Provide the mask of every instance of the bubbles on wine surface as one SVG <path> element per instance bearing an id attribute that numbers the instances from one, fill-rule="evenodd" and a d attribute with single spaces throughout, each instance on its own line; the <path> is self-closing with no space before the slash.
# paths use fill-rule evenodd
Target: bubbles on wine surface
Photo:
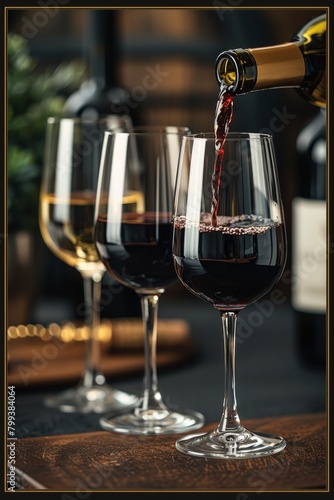
<path id="1" fill-rule="evenodd" d="M 251 235 L 264 234 L 268 229 L 279 227 L 281 224 L 268 218 L 266 218 L 252 214 L 245 214 L 234 216 L 217 216 L 216 221 L 216 225 L 212 224 L 212 215 L 207 213 L 202 213 L 199 221 L 190 220 L 184 215 L 174 216 L 172 220 L 173 226 L 177 229 L 197 228 L 200 233 L 217 232 L 230 235 Z"/>

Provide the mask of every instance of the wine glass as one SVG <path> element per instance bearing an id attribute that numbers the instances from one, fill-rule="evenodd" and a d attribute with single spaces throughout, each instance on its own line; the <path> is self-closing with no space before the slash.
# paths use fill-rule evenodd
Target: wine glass
<path id="1" fill-rule="evenodd" d="M 99 332 L 100 318 L 99 311 L 102 279 L 105 272 L 105 267 L 98 257 L 93 239 L 93 224 L 98 171 L 104 134 L 104 130 L 127 130 L 132 126 L 127 117 L 115 116 L 96 118 L 57 118 L 51 117 L 47 120 L 44 162 L 40 195 L 40 207 L 39 220 L 42 237 L 49 248 L 58 258 L 79 271 L 83 279 L 86 320 L 89 332 L 86 351 L 85 367 L 79 385 L 45 399 L 45 404 L 50 407 L 54 407 L 66 412 L 93 412 L 98 413 L 130 406 L 136 403 L 138 397 L 108 386 L 101 370 Z"/>
<path id="2" fill-rule="evenodd" d="M 179 279 L 188 290 L 214 307 L 221 316 L 224 350 L 224 395 L 221 419 L 217 428 L 205 434 L 192 435 L 183 437 L 176 442 L 176 448 L 181 452 L 193 456 L 223 459 L 250 458 L 269 455 L 280 451 L 287 445 L 282 437 L 247 430 L 242 425 L 238 416 L 235 383 L 235 343 L 237 318 L 240 311 L 270 291 L 281 276 L 285 265 L 287 249 L 283 210 L 272 139 L 270 135 L 251 133 L 228 133 L 223 151 L 216 151 L 214 133 L 184 136 L 180 156 L 176 183 L 173 222 L 173 238 L 172 249 L 175 267 Z"/>
<path id="3" fill-rule="evenodd" d="M 120 433 L 144 435 L 177 433 L 189 429 L 197 429 L 203 425 L 204 419 L 202 415 L 194 411 L 174 408 L 166 405 L 158 388 L 156 357 L 158 311 L 159 299 L 166 288 L 177 281 L 171 250 L 173 228 L 171 223 L 174 185 L 179 151 L 184 128 L 180 128 L 179 133 L 159 132 L 106 133 L 101 161 L 96 205 L 95 228 L 95 241 L 100 258 L 113 278 L 136 292 L 141 302 L 144 331 L 144 341 L 145 357 L 143 392 L 140 402 L 132 410 L 102 417 L 100 421 L 102 428 Z"/>

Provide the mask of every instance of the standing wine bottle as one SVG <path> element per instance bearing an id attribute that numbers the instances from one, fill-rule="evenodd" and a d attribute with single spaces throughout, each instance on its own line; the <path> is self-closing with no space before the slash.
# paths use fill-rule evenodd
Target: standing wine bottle
<path id="1" fill-rule="evenodd" d="M 299 351 L 305 363 L 325 367 L 326 345 L 326 202 L 326 110 L 321 109 L 314 119 L 301 131 L 297 139 L 297 150 L 299 161 L 297 195 L 294 199 L 292 205 L 292 271 L 293 281 L 291 289 L 292 295 L 292 305 L 296 312 L 296 329 L 298 337 Z"/>
<path id="2" fill-rule="evenodd" d="M 320 107 L 326 107 L 326 16 L 325 14 L 311 20 L 292 38 L 291 42 L 278 45 L 251 49 L 232 49 L 220 53 L 216 60 L 215 71 L 218 82 L 226 87 L 227 92 L 232 96 L 247 93 L 258 90 L 288 87 L 294 87 L 310 102 Z"/>
<path id="3" fill-rule="evenodd" d="M 111 116 L 120 117 L 121 121 L 115 120 L 115 131 L 119 125 L 129 130 L 139 121 L 139 113 L 130 97 L 129 92 L 120 85 L 119 76 L 121 54 L 118 27 L 118 11 L 114 9 L 90 9 L 88 13 L 87 56 L 88 63 L 89 79 L 83 83 L 79 89 L 69 96 L 65 103 L 63 112 L 65 117 L 71 117 L 96 118 L 108 115 L 109 121 L 112 126 Z M 101 317 L 141 317 L 140 305 L 134 293 L 126 287 L 122 288 L 106 274 L 103 279 L 103 287 L 101 307 Z M 116 293 L 111 293 L 112 288 Z"/>
<path id="4" fill-rule="evenodd" d="M 89 116 L 94 118 L 105 115 L 121 115 L 129 118 L 129 124 L 136 122 L 136 110 L 133 106 L 129 106 L 129 92 L 120 85 L 119 80 L 120 46 L 117 25 L 117 18 L 118 12 L 112 9 L 103 10 L 97 9 L 93 9 L 88 12 L 89 19 L 88 38 L 87 44 L 88 54 L 87 54 L 89 74 L 89 79 L 82 84 L 80 88 L 68 97 L 64 107 L 64 112 L 65 116 Z"/>

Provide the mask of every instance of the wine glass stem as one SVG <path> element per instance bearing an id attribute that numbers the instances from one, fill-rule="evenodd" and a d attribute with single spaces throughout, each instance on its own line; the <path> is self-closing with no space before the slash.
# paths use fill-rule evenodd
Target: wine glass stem
<path id="1" fill-rule="evenodd" d="M 156 356 L 157 338 L 158 310 L 159 299 L 160 295 L 159 294 L 149 295 L 144 295 L 140 295 L 144 329 L 144 345 L 145 357 L 144 380 L 144 387 L 143 398 L 141 406 L 141 410 L 152 409 L 158 409 L 164 407 L 161 395 L 158 389 L 157 366 Z"/>
<path id="2" fill-rule="evenodd" d="M 86 358 L 85 369 L 82 378 L 82 385 L 86 388 L 92 387 L 96 385 L 101 385 L 106 381 L 101 371 L 101 366 L 100 343 L 99 336 L 100 316 L 99 309 L 101 294 L 101 285 L 102 275 L 96 272 L 92 275 L 89 275 L 82 273 L 84 288 L 84 294 L 86 317 L 86 321 L 88 328 L 88 337 L 86 345 Z"/>
<path id="3" fill-rule="evenodd" d="M 240 425 L 240 421 L 237 410 L 237 406 L 235 380 L 235 347 L 236 331 L 237 313 L 233 312 L 221 312 L 222 324 L 222 329 L 224 344 L 224 373 L 225 377 L 224 382 L 224 391 L 223 410 L 221 420 L 218 427 L 219 431 L 236 430 Z"/>

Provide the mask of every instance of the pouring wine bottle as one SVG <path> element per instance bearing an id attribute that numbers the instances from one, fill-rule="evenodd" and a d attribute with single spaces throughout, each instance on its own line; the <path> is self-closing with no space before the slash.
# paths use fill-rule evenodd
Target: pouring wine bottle
<path id="1" fill-rule="evenodd" d="M 251 49 L 232 49 L 220 53 L 216 60 L 215 70 L 218 83 L 226 87 L 226 91 L 232 96 L 243 94 L 259 90 L 287 87 L 294 87 L 310 102 L 320 107 L 326 107 L 326 16 L 325 14 L 311 20 L 293 37 L 291 42 L 278 45 Z"/>
<path id="2" fill-rule="evenodd" d="M 321 15 L 311 20 L 292 38 L 291 42 L 273 46 L 250 49 L 236 49 L 224 51 L 217 57 L 215 68 L 216 77 L 220 85 L 220 94 L 225 104 L 235 96 L 261 90 L 287 87 L 294 88 L 310 103 L 320 108 L 319 113 L 300 133 L 297 139 L 297 152 L 299 160 L 297 176 L 296 196 L 292 204 L 292 263 L 291 302 L 296 314 L 296 330 L 298 346 L 302 360 L 315 366 L 324 367 L 326 358 L 326 174 L 326 15 Z"/>

